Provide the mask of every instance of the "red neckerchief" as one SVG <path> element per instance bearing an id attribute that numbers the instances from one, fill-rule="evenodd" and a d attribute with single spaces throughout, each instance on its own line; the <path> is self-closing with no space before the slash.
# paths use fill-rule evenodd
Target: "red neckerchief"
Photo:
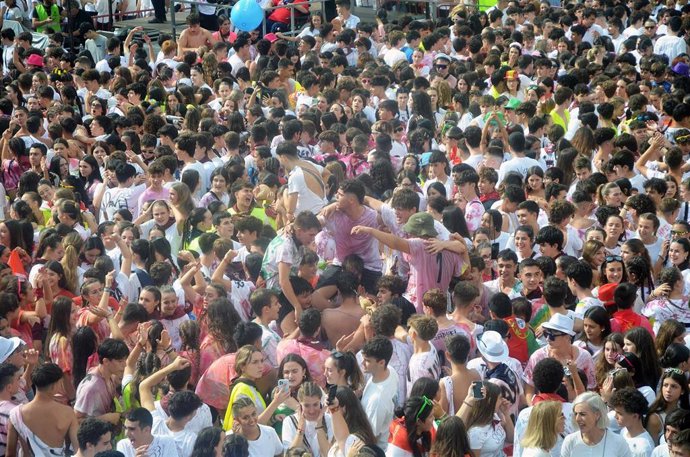
<path id="1" fill-rule="evenodd" d="M 533 397 L 532 406 L 534 406 L 540 402 L 545 401 L 556 401 L 564 403 L 565 401 L 561 396 L 555 393 L 539 393 Z"/>

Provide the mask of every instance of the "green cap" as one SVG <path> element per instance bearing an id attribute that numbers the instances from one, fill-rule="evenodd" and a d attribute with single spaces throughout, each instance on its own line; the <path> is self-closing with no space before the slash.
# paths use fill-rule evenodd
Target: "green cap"
<path id="1" fill-rule="evenodd" d="M 436 237 L 438 234 L 434 226 L 434 219 L 429 213 L 423 212 L 412 214 L 407 223 L 403 226 L 403 230 L 413 236 L 423 236 Z"/>
<path id="2" fill-rule="evenodd" d="M 505 107 L 507 109 L 516 109 L 521 103 L 519 99 L 515 98 L 511 98 L 508 102 Z"/>

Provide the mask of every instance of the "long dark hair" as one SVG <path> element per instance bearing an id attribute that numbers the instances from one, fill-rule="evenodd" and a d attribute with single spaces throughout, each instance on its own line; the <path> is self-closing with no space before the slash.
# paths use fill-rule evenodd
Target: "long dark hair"
<path id="1" fill-rule="evenodd" d="M 86 375 L 88 364 L 88 359 L 96 352 L 98 344 L 98 338 L 92 327 L 86 326 L 78 328 L 72 338 L 72 369 L 73 383 L 75 390 Z"/>
<path id="2" fill-rule="evenodd" d="M 670 378 L 678 384 L 682 390 L 679 400 L 679 407 L 684 410 L 690 409 L 690 390 L 685 376 L 682 371 L 675 368 L 670 368 L 665 370 L 660 380 L 659 391 L 656 398 L 649 408 L 649 414 L 656 412 L 656 413 L 665 412 L 668 405 L 662 394 L 663 383 L 665 379 Z"/>
<path id="3" fill-rule="evenodd" d="M 642 327 L 635 327 L 624 334 L 624 339 L 627 339 L 635 345 L 642 369 L 642 373 L 640 373 L 644 378 L 646 382 L 645 384 L 655 389 L 658 383 L 661 373 L 661 369 L 658 358 L 656 354 L 653 338 L 647 330 Z"/>
<path id="4" fill-rule="evenodd" d="M 367 445 L 375 445 L 377 441 L 367 416 L 358 398 L 352 389 L 342 386 L 338 386 L 336 393 L 336 397 L 340 406 L 344 407 L 343 412 L 344 418 L 349 428 L 350 433 L 355 435 Z"/>
<path id="5" fill-rule="evenodd" d="M 44 346 L 44 353 L 49 360 L 50 348 L 50 342 L 54 334 L 57 334 L 70 340 L 72 336 L 71 313 L 73 305 L 73 301 L 71 298 L 63 296 L 57 296 L 53 302 L 51 313 L 51 317 L 46 342 Z"/>
<path id="6" fill-rule="evenodd" d="M 397 409 L 395 414 L 399 418 L 404 418 L 404 422 L 407 433 L 408 443 L 414 457 L 421 457 L 429 452 L 431 446 L 431 432 L 422 432 L 418 437 L 418 421 L 425 421 L 433 411 L 433 405 L 425 404 L 428 400 L 424 397 L 411 397 L 405 403 L 404 407 Z M 419 442 L 421 437 L 421 447 Z"/>
<path id="7" fill-rule="evenodd" d="M 92 173 L 86 178 L 82 176 L 81 171 L 79 172 L 79 176 L 85 186 L 93 184 L 95 180 L 103 182 L 103 179 L 101 175 L 100 168 L 96 159 L 91 155 L 86 155 L 81 158 L 81 160 L 87 163 L 92 169 Z"/>
<path id="8" fill-rule="evenodd" d="M 584 319 L 590 319 L 602 328 L 601 337 L 602 343 L 605 342 L 607 336 L 611 334 L 611 330 L 610 317 L 608 311 L 604 308 L 600 306 L 596 306 L 589 309 L 585 312 Z M 585 332 L 583 331 L 580 337 L 581 341 L 587 342 L 588 340 Z M 591 353 L 589 349 L 586 350 Z"/>
<path id="9" fill-rule="evenodd" d="M 332 353 L 330 357 L 333 361 L 335 366 L 338 370 L 344 370 L 348 384 L 351 389 L 356 390 L 362 387 L 364 383 L 364 378 L 356 359 L 355 355 L 351 352 L 343 352 L 337 351 Z"/>
<path id="10" fill-rule="evenodd" d="M 208 334 L 214 338 L 223 348 L 228 353 L 232 353 L 237 351 L 237 344 L 232 336 L 237 325 L 242 320 L 230 301 L 225 296 L 212 301 L 208 306 L 205 316 L 208 329 Z"/>
<path id="11" fill-rule="evenodd" d="M 435 116 L 432 109 L 432 105 L 430 96 L 426 92 L 420 91 L 416 91 L 411 94 L 413 102 L 412 110 L 413 114 L 415 114 L 432 122 L 435 128 L 436 126 L 436 121 Z"/>
<path id="12" fill-rule="evenodd" d="M 9 248 L 12 249 L 19 247 L 25 250 L 30 256 L 33 252 L 34 243 L 33 238 L 33 228 L 31 223 L 9 219 L 4 221 L 4 223 L 8 231 L 10 238 Z"/>
<path id="13" fill-rule="evenodd" d="M 466 429 L 464 424 L 458 416 L 450 416 L 441 422 L 437 429 L 436 437 L 432 447 L 432 454 L 445 457 L 464 457 L 472 454 Z"/>
<path id="14" fill-rule="evenodd" d="M 184 222 L 183 235 L 183 248 L 185 248 L 197 237 L 204 233 L 195 226 L 204 221 L 207 210 L 208 211 L 206 207 L 201 207 L 199 208 L 194 208 Z"/>
<path id="15" fill-rule="evenodd" d="M 68 290 L 68 286 L 67 281 L 63 267 L 59 262 L 51 260 L 45 263 L 44 268 L 48 269 L 61 276 L 58 282 L 58 286 L 63 289 Z"/>
<path id="16" fill-rule="evenodd" d="M 175 275 L 179 275 L 179 270 L 171 255 L 171 246 L 169 242 L 166 238 L 160 237 L 149 241 L 149 246 L 150 252 L 145 267 L 147 271 L 150 271 L 151 265 L 157 262 L 155 254 L 158 253 L 170 263 Z"/>
<path id="17" fill-rule="evenodd" d="M 455 205 L 449 205 L 444 208 L 442 212 L 442 221 L 444 226 L 452 233 L 457 233 L 466 238 L 470 238 L 470 236 L 463 211 Z"/>
<path id="18" fill-rule="evenodd" d="M 284 368 L 286 363 L 291 362 L 297 363 L 303 370 L 305 374 L 304 378 L 300 384 L 297 389 L 304 383 L 313 381 L 308 367 L 306 362 L 299 354 L 293 353 L 289 353 L 284 357 L 279 366 L 278 373 L 278 377 L 282 377 Z M 293 395 L 296 395 L 296 390 L 294 390 Z"/>
<path id="19" fill-rule="evenodd" d="M 191 456 L 192 457 L 216 457 L 215 449 L 220 442 L 221 435 L 224 431 L 218 427 L 206 427 L 197 436 Z"/>

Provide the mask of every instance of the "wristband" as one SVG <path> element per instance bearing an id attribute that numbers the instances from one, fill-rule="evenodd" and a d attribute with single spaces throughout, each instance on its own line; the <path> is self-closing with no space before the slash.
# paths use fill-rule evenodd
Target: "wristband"
<path id="1" fill-rule="evenodd" d="M 463 401 L 463 404 L 471 408 L 473 407 L 473 405 L 468 403 L 465 401 Z"/>

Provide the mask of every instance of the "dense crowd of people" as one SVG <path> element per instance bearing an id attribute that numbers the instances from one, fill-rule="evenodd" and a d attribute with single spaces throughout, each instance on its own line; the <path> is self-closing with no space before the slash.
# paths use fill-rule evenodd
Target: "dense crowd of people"
<path id="1" fill-rule="evenodd" d="M 542 457 L 553 456 L 690 457 L 690 161 L 689 5 L 684 2 L 589 0 L 562 3 L 501 1 L 485 11 L 461 3 L 432 21 L 401 14 L 389 22 L 386 8 L 377 11 L 375 24 L 358 20 L 348 0 L 337 0 L 315 15 L 306 1 L 295 0 L 307 25 L 291 34 L 288 1 L 267 13 L 267 34 L 239 31 L 211 5 L 200 5 L 178 38 L 161 33 L 159 53 L 140 27 L 106 40 L 77 4 L 45 0 L 35 6 L 33 26 L 46 31 L 69 16 L 70 28 L 50 34 L 47 49 L 33 48 L 31 34 L 2 29 L 0 264 L 0 452 L 8 456 L 327 457 Z M 4 20 L 28 14 L 16 0 L 3 2 Z M 165 4 L 155 0 L 156 22 L 164 20 Z"/>

